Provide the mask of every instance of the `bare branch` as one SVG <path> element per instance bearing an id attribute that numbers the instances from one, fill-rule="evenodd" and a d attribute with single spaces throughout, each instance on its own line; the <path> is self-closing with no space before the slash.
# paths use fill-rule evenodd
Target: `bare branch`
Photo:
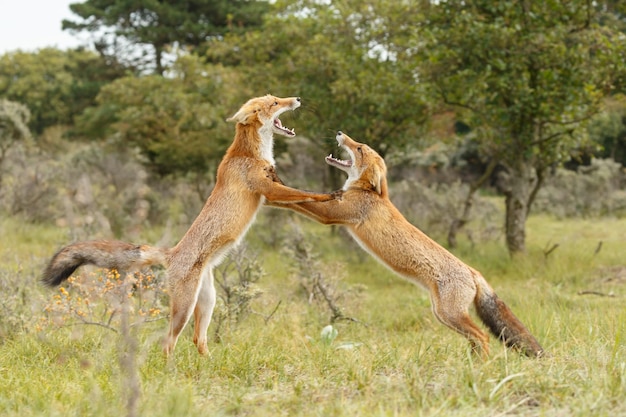
<path id="1" fill-rule="evenodd" d="M 542 145 L 560 137 L 561 136 L 566 134 L 570 134 L 571 135 L 574 131 L 574 129 L 568 129 L 570 130 L 558 132 L 544 138 L 542 138 L 532 142 L 531 145 L 532 146 Z"/>

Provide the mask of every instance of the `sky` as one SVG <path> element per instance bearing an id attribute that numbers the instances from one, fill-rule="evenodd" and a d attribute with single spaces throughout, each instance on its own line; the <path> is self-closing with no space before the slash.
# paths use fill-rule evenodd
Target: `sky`
<path id="1" fill-rule="evenodd" d="M 81 45 L 81 39 L 61 29 L 62 19 L 75 19 L 69 8 L 69 3 L 79 3 L 84 0 L 0 0 L 0 55 L 20 49 L 31 52 L 46 47 L 55 47 L 61 49 L 73 48 Z"/>

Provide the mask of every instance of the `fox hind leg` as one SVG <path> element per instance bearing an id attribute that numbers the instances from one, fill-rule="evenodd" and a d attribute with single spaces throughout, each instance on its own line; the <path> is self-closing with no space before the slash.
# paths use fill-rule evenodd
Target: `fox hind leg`
<path id="1" fill-rule="evenodd" d="M 163 349 L 166 355 L 173 353 L 175 347 L 180 334 L 189 320 L 194 309 L 201 285 L 199 269 L 195 269 L 192 273 L 185 277 L 174 279 L 170 278 L 170 324 L 168 333 L 164 341 Z"/>
<path id="2" fill-rule="evenodd" d="M 441 297 L 440 294 L 435 295 L 431 295 L 432 307 L 433 313 L 440 322 L 459 333 L 468 339 L 472 347 L 473 351 L 485 358 L 489 355 L 489 337 L 471 318 L 469 314 L 469 307 L 471 300 L 458 299 L 458 293 L 451 292 L 449 297 Z"/>
<path id="3" fill-rule="evenodd" d="M 194 336 L 193 340 L 197 347 L 200 354 L 206 354 L 208 350 L 207 343 L 207 331 L 210 324 L 216 301 L 216 292 L 214 284 L 214 280 L 212 266 L 206 266 L 202 273 L 201 278 L 200 288 L 196 302 L 194 313 L 195 320 L 194 325 Z"/>

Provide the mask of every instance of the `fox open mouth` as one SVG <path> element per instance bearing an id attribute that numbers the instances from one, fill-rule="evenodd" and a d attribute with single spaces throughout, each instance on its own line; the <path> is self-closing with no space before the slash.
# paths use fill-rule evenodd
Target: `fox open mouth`
<path id="1" fill-rule="evenodd" d="M 274 128 L 280 133 L 286 136 L 293 137 L 296 135 L 294 129 L 290 129 L 286 127 L 283 126 L 282 123 L 279 118 L 275 118 L 273 122 Z"/>
<path id="2" fill-rule="evenodd" d="M 352 160 L 343 160 L 335 158 L 334 158 L 332 154 L 329 154 L 325 159 L 327 163 L 327 164 L 332 165 L 338 168 L 342 169 L 346 169 L 352 167 Z"/>

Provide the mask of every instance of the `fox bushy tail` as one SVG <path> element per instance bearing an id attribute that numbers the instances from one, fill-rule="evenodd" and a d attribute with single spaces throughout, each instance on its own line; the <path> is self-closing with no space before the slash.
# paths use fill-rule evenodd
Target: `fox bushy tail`
<path id="1" fill-rule="evenodd" d="M 538 357 L 543 355 L 544 351 L 538 342 L 519 319 L 515 316 L 511 310 L 496 294 L 492 289 L 487 286 L 479 285 L 479 290 L 475 300 L 475 305 L 477 313 L 484 324 L 489 328 L 493 335 L 497 337 L 504 342 L 506 346 L 518 349 L 526 355 L 530 357 Z"/>
<path id="2" fill-rule="evenodd" d="M 74 243 L 66 246 L 59 250 L 52 258 L 44 271 L 41 281 L 46 285 L 51 287 L 59 285 L 73 274 L 75 270 L 84 265 L 92 265 L 103 268 L 116 269 L 120 271 L 128 271 L 158 264 L 166 265 L 166 255 L 167 249 L 156 248 L 145 245 L 136 245 L 114 240 L 95 240 Z"/>

